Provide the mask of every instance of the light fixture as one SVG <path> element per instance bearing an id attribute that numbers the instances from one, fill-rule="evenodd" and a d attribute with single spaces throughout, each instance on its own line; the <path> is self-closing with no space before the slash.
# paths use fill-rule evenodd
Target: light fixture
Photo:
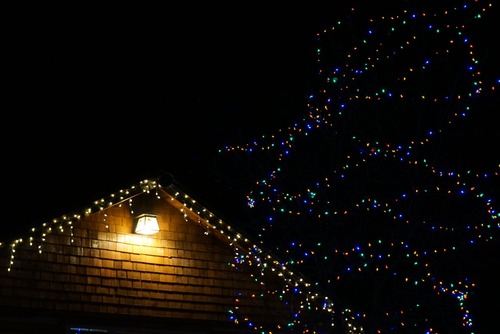
<path id="1" fill-rule="evenodd" d="M 150 235 L 159 232 L 159 226 L 158 221 L 156 215 L 150 214 L 142 214 L 136 217 L 138 221 L 137 222 L 135 230 L 135 233 L 139 234 Z"/>

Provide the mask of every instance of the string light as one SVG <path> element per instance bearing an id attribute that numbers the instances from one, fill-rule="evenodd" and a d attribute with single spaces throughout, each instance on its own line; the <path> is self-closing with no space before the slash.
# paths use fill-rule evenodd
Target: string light
<path id="1" fill-rule="evenodd" d="M 434 313 L 434 303 L 445 309 L 456 310 L 454 320 L 463 332 L 474 333 L 471 309 L 467 297 L 476 285 L 463 273 L 454 278 L 446 270 L 462 261 L 460 256 L 499 237 L 500 219 L 496 201 L 500 169 L 499 161 L 477 162 L 475 166 L 465 166 L 461 148 L 444 154 L 446 158 L 439 158 L 444 143 L 461 131 L 466 132 L 469 120 L 481 111 L 480 99 L 495 94 L 499 79 L 492 81 L 486 77 L 476 54 L 474 24 L 487 13 L 492 4 L 477 0 L 440 10 L 427 11 L 408 8 L 396 15 L 376 17 L 354 9 L 352 16 L 317 34 L 315 92 L 309 94 L 305 117 L 289 126 L 246 143 L 226 146 L 219 153 L 249 155 L 243 159 L 255 173 L 257 181 L 246 192 L 248 207 L 253 210 L 260 229 L 256 233 L 260 245 L 287 259 L 286 267 L 316 280 L 319 287 L 333 300 L 340 294 L 345 304 L 359 304 L 360 311 L 350 313 L 358 324 L 367 324 L 378 333 L 390 333 L 411 328 L 419 332 L 437 333 L 442 325 Z M 376 309 L 370 309 L 374 295 L 363 296 L 358 290 L 348 298 L 345 294 L 349 282 L 358 281 L 374 284 L 378 280 L 387 284 L 373 288 L 405 296 L 405 303 L 394 297 L 395 303 L 380 303 Z M 231 316 L 238 319 L 236 310 Z"/>
<path id="2" fill-rule="evenodd" d="M 284 303 L 288 303 L 285 296 L 292 293 L 301 297 L 297 301 L 300 308 L 312 308 L 318 311 L 320 310 L 333 318 L 334 314 L 333 304 L 326 296 L 322 296 L 312 289 L 312 285 L 301 276 L 288 269 L 287 265 L 272 257 L 231 226 L 199 204 L 196 200 L 181 191 L 173 184 L 163 187 L 155 181 L 144 180 L 137 185 L 133 185 L 130 189 L 120 190 L 120 195 L 111 194 L 109 197 L 94 201 L 93 206 L 83 209 L 84 214 L 74 214 L 70 216 L 65 215 L 48 223 L 30 229 L 29 246 L 36 246 L 41 255 L 46 235 L 52 233 L 64 234 L 69 233 L 71 242 L 73 242 L 73 228 L 74 222 L 92 214 L 100 212 L 116 205 L 120 206 L 124 202 L 128 203 L 132 216 L 133 214 L 133 198 L 138 194 L 155 189 L 157 198 L 162 198 L 159 193 L 160 189 L 170 196 L 170 203 L 178 209 L 186 221 L 193 220 L 204 227 L 204 235 L 212 234 L 220 236 L 222 240 L 226 239 L 234 252 L 234 261 L 227 264 L 235 270 L 239 270 L 239 265 L 244 265 L 259 268 L 260 276 L 253 275 L 255 282 L 262 286 L 266 285 L 265 273 L 269 272 L 282 279 L 283 291 L 268 290 L 268 294 L 279 295 Z M 7 270 L 10 272 L 15 263 L 16 247 L 24 242 L 23 237 L 10 242 L 10 262 Z M 268 298 L 266 294 L 254 295 L 249 298 L 264 299 Z M 247 321 L 231 316 L 232 322 L 237 323 Z M 237 309 L 227 309 L 230 314 L 237 313 Z M 108 229 L 106 220 L 107 214 L 101 219 Z M 252 325 L 257 331 L 263 328 L 258 325 Z M 239 291 L 240 298 L 249 297 Z M 288 325 L 301 321 L 299 317 Z M 36 235 L 40 236 L 37 243 Z M 58 227 L 53 230 L 51 226 Z"/>

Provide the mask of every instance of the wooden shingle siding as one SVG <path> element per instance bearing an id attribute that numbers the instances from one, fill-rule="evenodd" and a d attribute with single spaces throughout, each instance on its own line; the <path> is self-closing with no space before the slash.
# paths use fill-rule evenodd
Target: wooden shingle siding
<path id="1" fill-rule="evenodd" d="M 11 250 L 8 246 L 0 248 L 0 310 L 26 309 L 48 311 L 130 315 L 178 319 L 192 319 L 228 322 L 228 309 L 235 307 L 235 299 L 239 298 L 238 307 L 258 319 L 267 319 L 270 315 L 279 317 L 283 312 L 282 301 L 247 297 L 261 295 L 263 287 L 254 280 L 250 271 L 243 268 L 236 270 L 231 266 L 234 258 L 233 250 L 213 234 L 206 234 L 204 228 L 195 221 L 186 220 L 183 214 L 166 200 L 156 200 L 154 209 L 158 216 L 161 232 L 151 236 L 141 236 L 133 233 L 134 222 L 133 209 L 126 203 L 108 208 L 73 221 L 71 226 L 54 224 L 48 234 L 38 235 L 31 242 L 24 240 L 15 247 L 14 263 L 10 266 Z"/>

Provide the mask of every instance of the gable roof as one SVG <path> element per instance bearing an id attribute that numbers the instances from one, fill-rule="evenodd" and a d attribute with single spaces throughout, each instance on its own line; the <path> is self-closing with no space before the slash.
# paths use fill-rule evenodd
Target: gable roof
<path id="1" fill-rule="evenodd" d="M 93 315 L 93 321 L 103 315 L 120 314 L 129 317 L 147 317 L 151 323 L 168 319 L 186 326 L 186 321 L 192 324 L 203 322 L 216 323 L 219 329 L 222 323 L 232 324 L 250 331 L 278 331 L 289 326 L 302 326 L 309 328 L 338 326 L 335 322 L 339 317 L 352 333 L 352 321 L 343 319 L 349 314 L 343 312 L 340 317 L 335 314 L 332 301 L 318 293 L 300 274 L 292 272 L 279 260 L 266 252 L 189 195 L 172 179 L 164 186 L 159 179 L 147 179 L 95 201 L 80 211 L 63 215 L 39 226 L 33 227 L 23 235 L 0 243 L 0 310 L 12 317 L 21 314 L 59 314 L 67 325 L 82 322 L 81 314 Z M 143 208 L 153 209 L 159 218 L 161 232 L 153 236 L 140 236 L 133 233 L 134 218 Z"/>

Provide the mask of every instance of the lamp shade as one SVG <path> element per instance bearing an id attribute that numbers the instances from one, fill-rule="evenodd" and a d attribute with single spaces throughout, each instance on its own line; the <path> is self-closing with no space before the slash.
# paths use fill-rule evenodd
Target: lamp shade
<path id="1" fill-rule="evenodd" d="M 159 226 L 158 221 L 156 216 L 151 214 L 142 214 L 137 217 L 137 222 L 135 230 L 135 233 L 139 234 L 150 235 L 159 232 Z"/>

